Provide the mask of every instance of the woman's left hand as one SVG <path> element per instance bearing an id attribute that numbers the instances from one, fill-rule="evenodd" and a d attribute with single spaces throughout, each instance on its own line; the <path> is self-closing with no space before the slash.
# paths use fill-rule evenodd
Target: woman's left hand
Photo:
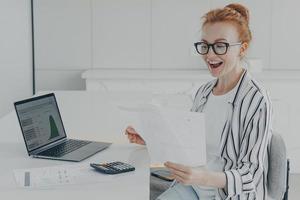
<path id="1" fill-rule="evenodd" d="M 206 185 L 207 182 L 206 177 L 206 171 L 202 170 L 201 169 L 192 167 L 170 162 L 166 162 L 164 165 L 169 169 L 172 175 L 176 180 L 177 181 L 183 184 L 188 185 L 198 184 L 199 185 Z"/>

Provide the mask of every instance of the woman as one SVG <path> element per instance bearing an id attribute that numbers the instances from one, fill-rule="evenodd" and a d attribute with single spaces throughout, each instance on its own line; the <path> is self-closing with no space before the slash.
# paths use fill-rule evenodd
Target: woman
<path id="1" fill-rule="evenodd" d="M 271 105 L 269 97 L 261 86 L 252 79 L 248 71 L 242 67 L 242 62 L 252 38 L 249 28 L 249 13 L 246 7 L 239 4 L 230 4 L 221 9 L 212 10 L 203 16 L 204 20 L 202 27 L 202 38 L 200 42 L 195 43 L 195 47 L 206 63 L 211 74 L 216 79 L 201 86 L 196 94 L 193 106 L 191 110 L 195 112 L 204 112 L 206 117 L 207 145 L 207 166 L 203 168 L 195 168 L 166 161 L 165 166 L 169 169 L 175 178 L 177 183 L 162 194 L 158 199 L 257 199 L 266 199 L 267 195 L 266 182 L 268 166 L 267 148 L 271 137 Z M 131 143 L 146 144 L 131 126 L 125 130 Z"/>

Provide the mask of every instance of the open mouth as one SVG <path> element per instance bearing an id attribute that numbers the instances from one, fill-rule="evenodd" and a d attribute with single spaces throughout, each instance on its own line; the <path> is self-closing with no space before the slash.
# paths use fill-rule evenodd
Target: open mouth
<path id="1" fill-rule="evenodd" d="M 221 66 L 223 63 L 222 61 L 208 61 L 209 66 L 214 69 L 215 69 Z"/>

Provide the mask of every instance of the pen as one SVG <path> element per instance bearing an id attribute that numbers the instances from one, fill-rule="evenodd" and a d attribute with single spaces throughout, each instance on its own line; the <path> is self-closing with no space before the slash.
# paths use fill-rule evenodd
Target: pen
<path id="1" fill-rule="evenodd" d="M 175 187 L 175 185 L 177 182 L 175 178 L 174 180 L 171 184 L 170 187 L 171 189 L 174 185 Z"/>

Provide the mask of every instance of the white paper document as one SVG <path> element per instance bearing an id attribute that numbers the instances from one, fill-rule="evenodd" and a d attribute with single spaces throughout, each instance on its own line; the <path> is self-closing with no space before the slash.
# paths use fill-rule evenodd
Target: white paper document
<path id="1" fill-rule="evenodd" d="M 136 115 L 137 120 L 133 125 L 137 131 L 145 141 L 151 160 L 151 164 L 161 164 L 168 161 L 179 163 L 192 166 L 202 166 L 206 164 L 206 149 L 204 113 L 184 111 L 180 111 L 172 109 L 166 109 L 152 105 L 143 105 L 135 108 L 130 108 L 118 107 L 125 112 L 130 112 Z"/>
<path id="2" fill-rule="evenodd" d="M 66 165 L 47 167 L 36 168 L 22 169 L 17 169 L 13 170 L 16 182 L 18 186 L 23 187 L 31 188 L 42 187 L 49 187 L 74 184 L 85 184 L 101 182 L 106 181 L 111 181 L 123 175 L 122 174 L 113 176 L 109 176 L 105 174 L 101 174 L 90 167 L 89 164 L 82 164 L 80 165 Z M 128 173 L 124 175 L 129 175 Z"/>

